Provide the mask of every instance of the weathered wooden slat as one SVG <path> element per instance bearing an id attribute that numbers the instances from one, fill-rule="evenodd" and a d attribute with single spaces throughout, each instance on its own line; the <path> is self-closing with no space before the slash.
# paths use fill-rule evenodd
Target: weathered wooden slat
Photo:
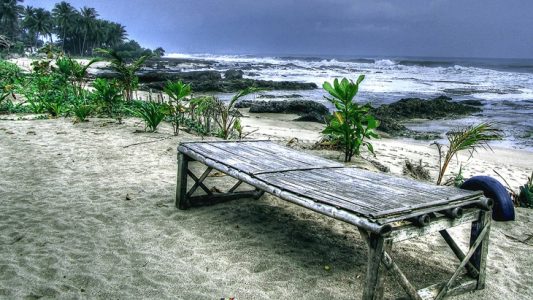
<path id="1" fill-rule="evenodd" d="M 271 155 L 265 155 L 251 147 L 247 146 L 243 148 L 243 145 L 249 145 L 245 144 L 230 143 L 220 144 L 214 143 L 209 145 L 227 153 L 224 157 L 233 157 L 241 159 L 248 163 L 252 163 L 256 164 L 259 168 L 265 171 L 282 169 L 293 164 L 290 160 L 282 157 L 274 157 Z"/>
<path id="2" fill-rule="evenodd" d="M 478 209 L 472 209 L 470 210 L 466 210 L 462 216 L 455 219 L 451 219 L 447 217 L 442 216 L 435 219 L 427 226 L 421 228 L 416 226 L 412 224 L 405 224 L 393 227 L 391 235 L 393 242 L 398 242 L 409 239 L 425 235 L 436 232 L 463 224 L 473 222 L 478 219 L 479 211 Z"/>
<path id="3" fill-rule="evenodd" d="M 373 186 L 362 186 L 349 181 L 340 180 L 336 181 L 334 175 L 344 169 L 328 169 L 326 170 L 315 170 L 306 172 L 300 171 L 294 171 L 283 173 L 259 174 L 257 177 L 282 189 L 291 186 L 291 191 L 311 197 L 319 201 L 329 203 L 343 208 L 352 211 L 368 215 L 374 218 L 384 215 L 400 214 L 400 220 L 403 214 L 409 213 L 415 210 L 421 210 L 425 208 L 431 208 L 426 213 L 435 211 L 431 206 L 446 205 L 449 201 L 447 200 L 441 201 L 439 196 L 424 194 L 418 197 L 420 205 L 404 205 L 404 199 L 413 199 L 418 193 L 405 190 L 405 193 L 410 195 L 394 195 L 394 191 L 383 192 L 388 188 L 377 185 Z M 331 196 L 328 200 L 321 199 L 325 196 Z M 449 207 L 440 206 L 441 210 Z M 336 200 L 343 200 L 344 202 L 339 202 Z M 364 208 L 361 210 L 356 208 L 358 207 Z M 421 213 L 414 213 L 415 216 Z"/>
<path id="4" fill-rule="evenodd" d="M 392 272 L 395 277 L 400 285 L 408 295 L 409 295 L 411 299 L 415 300 L 419 300 L 421 299 L 417 292 L 415 288 L 409 281 L 405 275 L 401 270 L 398 265 L 394 262 L 390 255 L 392 247 L 392 240 L 386 238 L 385 243 L 385 248 L 383 256 L 382 263 L 384 264 L 388 271 Z M 360 235 L 366 242 L 368 246 L 369 240 L 369 235 L 365 230 L 358 228 Z"/>
<path id="5" fill-rule="evenodd" d="M 178 152 L 178 160 L 176 193 L 176 197 L 175 206 L 179 209 L 183 210 L 188 208 L 189 204 L 187 200 L 187 178 L 188 164 L 189 158 L 182 153 Z"/>
<path id="6" fill-rule="evenodd" d="M 387 224 L 381 225 L 371 221 L 371 220 L 335 207 L 316 202 L 312 199 L 290 193 L 282 190 L 266 183 L 250 175 L 207 157 L 197 152 L 191 150 L 186 147 L 180 147 L 179 151 L 196 160 L 219 171 L 269 193 L 282 199 L 331 217 L 365 229 L 371 232 L 378 233 L 382 235 L 386 235 L 391 231 L 391 226 Z"/>
<path id="7" fill-rule="evenodd" d="M 465 257 L 465 255 L 458 245 L 457 245 L 455 241 L 445 229 L 440 231 L 439 231 L 441 235 L 446 242 L 459 260 L 459 261 L 463 261 Z M 468 262 L 465 267 L 469 275 L 474 278 L 478 278 L 479 274 L 479 272 L 474 265 L 470 262 Z"/>
<path id="8" fill-rule="evenodd" d="M 260 171 L 261 169 L 259 166 L 235 157 L 229 156 L 228 153 L 210 145 L 211 144 L 205 143 L 200 144 L 194 144 L 194 150 L 189 150 L 201 154 L 206 157 L 209 157 L 226 165 L 230 165 L 234 168 L 246 173 L 250 174 L 256 171 Z M 186 146 L 179 146 L 183 148 L 188 147 L 193 145 L 188 145 Z"/>
<path id="9" fill-rule="evenodd" d="M 368 258 L 366 276 L 366 280 L 365 285 L 363 291 L 363 300 L 371 300 L 382 299 L 382 294 L 379 293 L 383 291 L 382 286 L 383 282 L 381 279 L 383 275 L 383 271 L 381 267 L 381 263 L 384 252 L 384 238 L 381 236 L 373 234 L 369 234 L 368 243 Z"/>
<path id="10" fill-rule="evenodd" d="M 485 226 L 482 231 L 481 231 L 465 256 L 465 257 L 449 280 L 439 292 L 435 298 L 435 300 L 441 299 L 447 295 L 447 291 L 453 286 L 460 273 L 474 253 L 477 251 L 484 238 L 488 232 L 490 226 Z M 479 286 L 479 280 L 478 283 Z"/>
<path id="11" fill-rule="evenodd" d="M 265 153 L 269 153 L 277 157 L 284 157 L 296 162 L 297 162 L 301 165 L 307 165 L 317 167 L 340 167 L 345 166 L 341 163 L 319 157 L 314 155 L 311 155 L 297 151 L 292 149 L 268 142 L 264 142 L 252 143 L 248 143 L 249 147 L 256 149 Z"/>
<path id="12" fill-rule="evenodd" d="M 492 217 L 492 213 L 489 209 L 489 211 L 481 211 L 478 220 L 472 224 L 470 242 L 472 248 L 475 242 L 478 238 L 482 234 L 484 230 L 488 230 L 484 237 L 479 247 L 472 256 L 471 263 L 479 270 L 479 274 L 476 289 L 482 289 L 485 287 L 486 271 L 486 265 L 488 252 L 489 238 L 489 234 L 491 225 Z"/>
<path id="13" fill-rule="evenodd" d="M 467 278 L 459 278 L 457 284 L 449 289 L 448 288 L 447 296 L 454 296 L 458 295 L 472 291 L 476 289 L 476 280 L 471 279 Z M 435 284 L 422 289 L 418 290 L 418 295 L 424 300 L 434 300 L 438 293 L 444 286 L 446 282 Z"/>

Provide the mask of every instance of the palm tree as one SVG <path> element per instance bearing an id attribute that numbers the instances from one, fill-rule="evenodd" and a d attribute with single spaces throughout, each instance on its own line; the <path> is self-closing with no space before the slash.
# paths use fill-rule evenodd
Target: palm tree
<path id="1" fill-rule="evenodd" d="M 33 25 L 34 26 L 34 30 L 37 34 L 39 36 L 48 36 L 51 43 L 53 43 L 52 34 L 53 25 L 53 21 L 51 13 L 42 8 L 37 8 L 35 11 L 34 19 L 35 18 Z"/>
<path id="2" fill-rule="evenodd" d="M 106 35 L 105 46 L 110 47 L 114 47 L 120 44 L 126 39 L 127 35 L 126 28 L 122 25 L 117 23 L 111 22 L 107 28 L 106 31 Z"/>
<path id="3" fill-rule="evenodd" d="M 76 11 L 74 7 L 68 3 L 64 1 L 61 2 L 56 4 L 52 11 L 52 15 L 54 18 L 56 25 L 57 33 L 62 41 L 62 51 L 66 50 L 65 49 L 65 42 L 67 34 L 67 30 L 75 26 L 73 22 L 76 19 L 74 18 Z"/>
<path id="4" fill-rule="evenodd" d="M 81 18 L 81 24 L 80 24 L 83 30 L 84 35 L 83 36 L 83 42 L 81 48 L 80 55 L 83 55 L 85 51 L 86 42 L 87 40 L 87 36 L 94 30 L 95 22 L 96 18 L 99 16 L 97 12 L 94 8 L 84 7 L 80 10 Z"/>
<path id="5" fill-rule="evenodd" d="M 118 79 L 121 84 L 123 88 L 125 97 L 127 101 L 132 100 L 133 96 L 133 92 L 138 86 L 138 78 L 135 73 L 140 70 L 144 63 L 151 55 L 145 55 L 130 63 L 127 63 L 125 59 L 114 49 L 96 49 L 96 51 L 110 58 L 111 67 L 114 71 L 118 73 Z"/>
<path id="6" fill-rule="evenodd" d="M 0 0 L 0 34 L 5 35 L 8 39 L 12 40 L 16 37 L 18 29 L 19 23 L 19 18 L 23 10 L 22 6 L 17 3 L 23 3 L 23 0 Z"/>

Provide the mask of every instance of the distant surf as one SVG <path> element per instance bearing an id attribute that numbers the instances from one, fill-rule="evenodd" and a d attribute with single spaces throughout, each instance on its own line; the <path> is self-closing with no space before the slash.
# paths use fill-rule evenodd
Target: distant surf
<path id="1" fill-rule="evenodd" d="M 208 60 L 216 63 L 209 64 L 209 69 L 224 71 L 230 69 L 243 69 L 245 77 L 268 80 L 313 82 L 320 86 L 326 81 L 341 77 L 355 78 L 360 74 L 367 75 L 358 97 L 359 101 L 371 101 L 375 106 L 411 97 L 429 98 L 445 94 L 455 100 L 480 100 L 484 106 L 484 112 L 472 117 L 455 120 L 439 120 L 411 125 L 418 130 L 439 131 L 444 132 L 455 126 L 463 126 L 481 121 L 489 121 L 497 123 L 505 132 L 506 140 L 501 146 L 533 150 L 533 60 L 521 59 L 451 58 L 414 57 L 358 57 L 308 56 L 267 56 L 195 54 L 172 53 L 166 57 L 195 60 Z M 312 91 L 301 91 L 300 94 L 308 99 L 325 103 L 323 91 L 320 89 Z M 199 70 L 195 66 L 191 65 L 191 70 Z"/>

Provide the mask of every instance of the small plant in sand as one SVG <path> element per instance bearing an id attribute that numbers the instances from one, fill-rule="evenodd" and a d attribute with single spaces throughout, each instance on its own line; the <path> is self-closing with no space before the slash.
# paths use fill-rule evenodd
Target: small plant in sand
<path id="1" fill-rule="evenodd" d="M 227 104 L 222 100 L 216 99 L 215 110 L 215 117 L 214 119 L 219 128 L 217 134 L 217 136 L 222 138 L 226 140 L 231 138 L 234 134 L 237 129 L 237 131 L 242 130 L 242 128 L 238 111 L 235 107 L 235 105 L 239 99 L 250 94 L 260 91 L 261 90 L 257 88 L 251 87 L 240 91 L 235 94 L 232 98 Z"/>
<path id="2" fill-rule="evenodd" d="M 457 156 L 459 152 L 468 151 L 470 155 L 469 158 L 471 158 L 478 148 L 491 149 L 488 143 L 489 141 L 498 140 L 502 138 L 500 130 L 487 123 L 482 123 L 477 125 L 473 125 L 466 128 L 454 130 L 447 133 L 448 145 L 446 146 L 434 141 L 433 145 L 436 145 L 439 153 L 439 173 L 437 181 L 437 185 L 441 185 L 448 166 L 452 159 Z M 447 148 L 446 153 L 444 153 L 445 148 Z"/>
<path id="3" fill-rule="evenodd" d="M 93 83 L 94 92 L 92 96 L 95 100 L 101 104 L 101 108 L 105 111 L 103 112 L 110 117 L 115 118 L 121 123 L 122 119 L 122 107 L 123 105 L 122 90 L 119 85 L 115 80 L 109 80 L 98 78 Z"/>
<path id="4" fill-rule="evenodd" d="M 0 59 L 0 107 L 3 107 L 3 102 L 8 100 L 8 98 L 15 98 L 15 94 L 14 94 L 16 86 L 22 78 L 22 74 L 20 68 L 14 64 L 8 62 Z"/>
<path id="5" fill-rule="evenodd" d="M 406 160 L 404 164 L 402 172 L 403 174 L 418 180 L 431 181 L 431 177 L 429 171 L 423 164 L 422 160 L 420 160 L 418 164 L 410 161 L 411 160 Z"/>
<path id="6" fill-rule="evenodd" d="M 175 135 L 178 135 L 181 122 L 184 118 L 183 115 L 186 110 L 185 106 L 182 101 L 192 93 L 191 86 L 180 81 L 176 82 L 168 82 L 164 88 L 164 92 L 170 97 L 169 114 L 169 120 L 173 127 Z"/>
<path id="7" fill-rule="evenodd" d="M 492 170 L 506 183 L 507 187 L 506 187 L 510 194 L 513 201 L 514 206 L 520 207 L 533 208 L 533 171 L 527 181 L 524 185 L 520 186 L 517 192 L 513 190 L 505 178 L 499 173 L 495 170 Z"/>
<path id="8" fill-rule="evenodd" d="M 138 86 L 138 78 L 135 73 L 140 70 L 143 65 L 148 58 L 150 58 L 150 55 L 145 55 L 130 63 L 115 50 L 111 49 L 96 49 L 97 52 L 109 57 L 112 69 L 119 74 L 118 79 L 123 89 L 124 95 L 126 101 L 131 101 L 133 97 L 133 92 Z"/>
<path id="9" fill-rule="evenodd" d="M 201 129 L 202 132 L 209 133 L 212 131 L 212 121 L 214 117 L 215 111 L 216 99 L 212 96 L 193 97 L 189 102 L 189 118 L 198 125 L 194 128 L 196 132 L 196 129 Z"/>
<path id="10" fill-rule="evenodd" d="M 328 100 L 335 106 L 336 110 L 330 118 L 326 127 L 322 133 L 332 138 L 334 141 L 342 146 L 345 154 L 344 161 L 347 162 L 351 161 L 352 157 L 360 155 L 360 147 L 365 146 L 374 155 L 373 145 L 366 140 L 373 138 L 379 138 L 379 135 L 374 131 L 379 125 L 379 121 L 374 118 L 370 113 L 371 106 L 368 104 L 360 105 L 353 101 L 359 89 L 359 84 L 365 79 L 364 75 L 360 75 L 355 83 L 345 78 L 340 81 L 336 78 L 333 83 L 325 82 L 322 87 L 328 92 L 331 97 L 324 97 Z"/>
<path id="11" fill-rule="evenodd" d="M 83 92 L 85 88 L 87 82 L 88 72 L 89 67 L 93 64 L 99 61 L 99 59 L 93 59 L 86 64 L 82 64 L 75 60 L 69 57 L 58 57 L 56 60 L 56 69 L 58 73 L 62 76 L 66 82 L 68 86 L 72 87 L 77 98 L 84 96 Z"/>
<path id="12" fill-rule="evenodd" d="M 168 113 L 168 106 L 165 104 L 161 104 L 153 102 L 146 102 L 138 101 L 136 110 L 132 110 L 133 114 L 143 119 L 145 126 L 145 130 L 147 129 L 151 132 L 155 132 L 160 124 Z"/>

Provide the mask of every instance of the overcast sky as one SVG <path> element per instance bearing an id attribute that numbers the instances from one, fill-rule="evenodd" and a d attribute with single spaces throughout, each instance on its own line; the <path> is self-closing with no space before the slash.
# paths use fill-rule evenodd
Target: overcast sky
<path id="1" fill-rule="evenodd" d="M 71 4 L 77 8 L 87 6 L 96 8 L 102 18 L 118 22 L 126 26 L 130 38 L 139 41 L 143 46 L 151 48 L 162 46 L 167 52 L 288 55 L 293 54 L 316 55 L 322 54 L 335 55 L 476 57 L 533 58 L 533 1 L 528 0 L 307 0 L 87 0 L 70 0 Z M 52 8 L 56 0 L 25 0 L 23 5 Z"/>

